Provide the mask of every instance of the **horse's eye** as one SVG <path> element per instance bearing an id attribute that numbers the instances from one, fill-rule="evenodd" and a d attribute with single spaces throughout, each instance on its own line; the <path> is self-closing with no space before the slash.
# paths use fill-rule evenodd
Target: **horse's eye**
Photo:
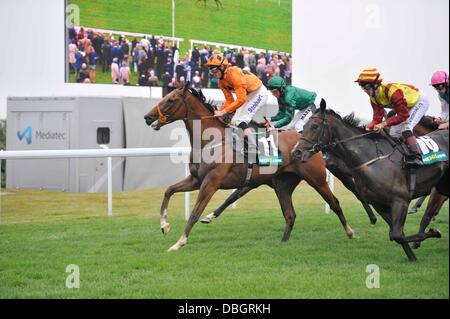
<path id="1" fill-rule="evenodd" d="M 174 101 L 173 99 L 168 99 L 168 101 L 167 102 L 171 104 L 175 102 Z"/>
<path id="2" fill-rule="evenodd" d="M 311 127 L 311 129 L 315 129 L 314 130 L 318 128 L 318 125 L 316 124 L 312 124 Z"/>

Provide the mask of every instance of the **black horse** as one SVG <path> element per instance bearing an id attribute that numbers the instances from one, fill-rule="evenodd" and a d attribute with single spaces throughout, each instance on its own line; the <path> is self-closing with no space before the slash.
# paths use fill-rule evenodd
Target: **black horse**
<path id="1" fill-rule="evenodd" d="M 436 162 L 425 166 L 416 171 L 416 184 L 415 188 L 410 187 L 411 172 L 403 168 L 403 161 L 404 153 L 401 145 L 386 137 L 373 131 L 367 132 L 364 128 L 359 126 L 359 121 L 352 115 L 342 118 L 332 110 L 326 110 L 326 102 L 322 100 L 321 107 L 311 117 L 304 127 L 303 134 L 293 151 L 293 156 L 306 163 L 312 155 L 324 149 L 330 149 L 353 170 L 358 191 L 364 200 L 371 204 L 388 224 L 390 228 L 390 239 L 395 241 L 401 245 L 410 261 L 417 260 L 408 242 L 419 242 L 432 237 L 441 238 L 439 230 L 430 229 L 427 233 L 419 233 L 409 236 L 405 236 L 403 230 L 407 215 L 407 211 L 410 200 L 430 193 L 431 189 L 435 186 L 437 191 L 445 196 L 449 196 L 448 167 L 448 160 Z M 448 157 L 449 152 L 448 135 L 448 130 L 432 132 L 429 136 Z"/>

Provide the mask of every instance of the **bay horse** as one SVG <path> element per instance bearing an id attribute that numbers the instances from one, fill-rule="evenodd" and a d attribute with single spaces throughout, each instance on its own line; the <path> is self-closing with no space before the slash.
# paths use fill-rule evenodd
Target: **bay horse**
<path id="1" fill-rule="evenodd" d="M 363 206 L 369 218 L 371 225 L 375 225 L 377 220 L 369 204 L 364 201 L 359 194 L 356 188 L 355 182 L 351 171 L 346 164 L 331 152 L 327 152 L 326 155 L 326 161 L 325 159 L 326 168 L 337 178 L 342 182 L 345 187 L 353 193 Z M 245 187 L 237 189 L 226 199 L 222 205 L 211 213 L 201 220 L 201 222 L 207 224 L 211 223 L 213 219 L 218 218 L 227 207 L 233 203 L 253 189 L 254 187 L 245 186 Z"/>
<path id="2" fill-rule="evenodd" d="M 424 166 L 416 171 L 416 187 L 412 193 L 410 189 L 409 172 L 403 168 L 403 155 L 400 144 L 393 145 L 391 140 L 384 136 L 373 131 L 366 132 L 365 128 L 359 126 L 353 115 L 342 118 L 331 109 L 326 109 L 326 104 L 323 99 L 320 108 L 310 118 L 304 127 L 303 133 L 293 151 L 293 156 L 306 163 L 314 155 L 322 149 L 331 149 L 353 170 L 359 193 L 377 211 L 390 227 L 389 238 L 401 245 L 407 256 L 409 261 L 417 260 L 408 242 L 420 242 L 428 238 L 441 238 L 439 230 L 430 229 L 427 233 L 419 233 L 409 236 L 405 236 L 403 230 L 406 219 L 408 206 L 412 198 L 416 198 L 428 194 L 434 186 L 441 195 L 449 196 L 448 169 L 448 159 Z M 448 130 L 432 132 L 429 136 L 448 156 L 449 152 L 448 137 Z"/>
<path id="3" fill-rule="evenodd" d="M 170 224 L 166 223 L 168 203 L 173 193 L 199 190 L 198 196 L 183 233 L 180 238 L 168 251 L 177 250 L 186 244 L 190 232 L 214 194 L 219 189 L 229 189 L 240 188 L 244 186 L 248 165 L 248 160 L 238 160 L 237 154 L 233 152 L 229 143 L 222 138 L 220 158 L 211 162 L 202 156 L 198 156 L 199 151 L 209 151 L 210 144 L 215 139 L 204 133 L 213 129 L 225 137 L 225 126 L 219 119 L 214 117 L 214 108 L 211 104 L 206 102 L 202 92 L 191 88 L 188 82 L 183 87 L 175 89 L 166 96 L 144 116 L 146 124 L 157 130 L 166 125 L 179 120 L 183 121 L 188 132 L 192 149 L 189 162 L 190 175 L 181 181 L 167 188 L 165 192 L 160 212 L 160 223 L 163 234 L 167 234 L 170 229 Z M 247 185 L 252 187 L 267 184 L 274 189 L 279 201 L 286 223 L 285 230 L 282 237 L 282 241 L 288 241 L 295 221 L 296 215 L 292 202 L 292 194 L 297 185 L 304 179 L 321 195 L 338 217 L 348 237 L 354 238 L 354 232 L 348 224 L 344 216 L 338 200 L 330 190 L 326 181 L 326 173 L 324 161 L 320 153 L 312 157 L 308 163 L 300 163 L 292 157 L 291 152 L 300 135 L 296 132 L 288 131 L 278 134 L 278 147 L 282 156 L 282 165 L 274 167 L 274 172 L 264 174 L 264 168 L 254 164 L 253 173 Z M 201 129 L 193 129 L 200 120 Z M 233 154 L 231 161 L 225 155 Z"/>

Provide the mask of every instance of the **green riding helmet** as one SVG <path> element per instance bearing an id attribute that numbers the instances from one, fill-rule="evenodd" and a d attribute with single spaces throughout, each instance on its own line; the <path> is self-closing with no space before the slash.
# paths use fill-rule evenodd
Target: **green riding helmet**
<path id="1" fill-rule="evenodd" d="M 283 78 L 279 76 L 273 76 L 269 81 L 267 85 L 268 89 L 273 89 L 282 88 L 286 87 L 286 84 Z"/>

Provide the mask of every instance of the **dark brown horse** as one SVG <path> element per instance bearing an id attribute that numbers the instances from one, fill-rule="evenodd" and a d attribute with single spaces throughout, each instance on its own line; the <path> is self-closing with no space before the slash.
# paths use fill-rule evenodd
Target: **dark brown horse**
<path id="1" fill-rule="evenodd" d="M 214 107 L 206 102 L 202 92 L 190 88 L 188 83 L 182 88 L 176 89 L 167 95 L 150 111 L 144 117 L 146 123 L 157 130 L 163 126 L 178 120 L 183 120 L 190 137 L 192 149 L 190 156 L 190 175 L 178 183 L 171 186 L 166 190 L 160 213 L 161 230 L 165 235 L 171 227 L 166 221 L 169 200 L 173 193 L 191 191 L 199 189 L 197 200 L 189 218 L 187 225 L 181 237 L 168 251 L 176 250 L 185 245 L 190 232 L 214 194 L 219 189 L 231 189 L 243 187 L 248 166 L 247 160 L 240 160 L 237 153 L 233 152 L 230 144 L 223 139 L 213 146 L 215 151 L 220 150 L 218 158 L 212 162 L 205 160 L 203 154 L 212 150 L 211 144 L 216 140 L 209 134 L 203 134 L 206 130 L 218 132 L 220 136 L 225 137 L 225 127 L 218 119 L 213 117 Z M 266 184 L 274 188 L 280 204 L 286 223 L 282 241 L 288 240 L 295 221 L 296 215 L 292 202 L 292 193 L 301 180 L 306 180 L 325 200 L 337 215 L 348 237 L 354 237 L 354 232 L 347 223 L 337 199 L 330 190 L 326 181 L 326 173 L 324 161 L 320 153 L 312 157 L 308 163 L 300 163 L 292 158 L 291 151 L 299 139 L 300 134 L 290 131 L 278 134 L 278 146 L 283 159 L 282 165 L 268 168 L 255 165 L 251 178 L 247 185 L 253 187 Z M 194 129 L 198 123 L 201 118 L 201 129 Z"/>
<path id="2" fill-rule="evenodd" d="M 390 228 L 390 239 L 395 241 L 401 245 L 410 261 L 416 261 L 415 256 L 409 245 L 410 242 L 420 242 L 428 238 L 441 237 L 440 231 L 431 229 L 426 233 L 419 233 L 409 236 L 405 236 L 403 230 L 406 219 L 408 206 L 412 198 L 416 198 L 430 193 L 434 186 L 437 191 L 443 195 L 448 196 L 449 190 L 448 172 L 449 166 L 448 159 L 425 166 L 416 171 L 417 182 L 415 187 L 411 190 L 410 183 L 410 172 L 403 168 L 403 160 L 402 146 L 398 144 L 393 144 L 391 140 L 373 132 L 368 132 L 363 128 L 358 126 L 359 122 L 352 115 L 343 119 L 332 110 L 326 110 L 326 105 L 323 99 L 320 109 L 314 113 L 304 127 L 303 134 L 293 151 L 294 157 L 307 162 L 312 155 L 323 149 L 334 149 L 335 154 L 347 163 L 348 167 L 353 170 L 359 192 L 364 199 L 371 204 L 388 224 Z M 449 155 L 448 130 L 434 132 L 428 135 L 440 149 Z"/>

